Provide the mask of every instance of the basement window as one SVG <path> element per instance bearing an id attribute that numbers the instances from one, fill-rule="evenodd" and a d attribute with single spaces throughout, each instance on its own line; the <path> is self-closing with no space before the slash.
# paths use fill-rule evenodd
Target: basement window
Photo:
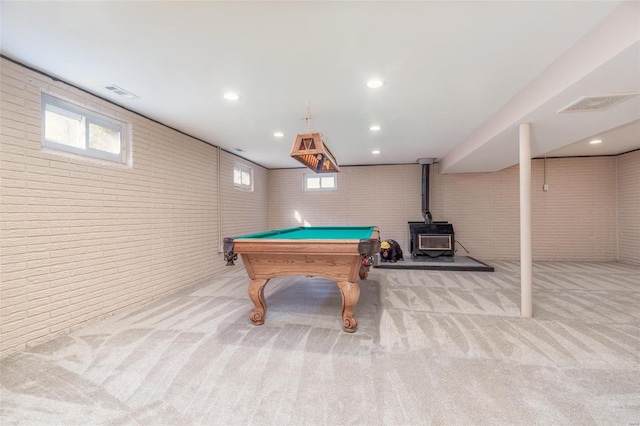
<path id="1" fill-rule="evenodd" d="M 249 191 L 253 191 L 253 171 L 250 167 L 235 162 L 234 167 L 234 186 L 237 188 Z"/>
<path id="2" fill-rule="evenodd" d="M 125 163 L 126 159 L 124 123 L 115 119 L 103 115 L 47 94 L 42 93 L 42 112 L 43 146 L 48 148 L 119 163 Z"/>
<path id="3" fill-rule="evenodd" d="M 305 173 L 304 176 L 304 191 L 326 191 L 337 190 L 337 173 L 324 173 L 320 175 L 309 173 Z"/>

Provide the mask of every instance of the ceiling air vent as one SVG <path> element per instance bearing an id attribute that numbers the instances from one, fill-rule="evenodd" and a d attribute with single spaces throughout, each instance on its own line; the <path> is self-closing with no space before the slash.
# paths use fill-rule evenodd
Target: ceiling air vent
<path id="1" fill-rule="evenodd" d="M 139 99 L 139 97 L 128 91 L 116 85 L 112 84 L 110 85 L 105 86 L 105 90 L 106 89 L 127 99 L 133 100 L 135 99 Z"/>
<path id="2" fill-rule="evenodd" d="M 598 96 L 583 97 L 557 112 L 559 113 L 570 112 L 580 112 L 603 111 L 629 99 L 638 95 L 638 93 L 624 93 L 620 94 L 617 94 Z"/>

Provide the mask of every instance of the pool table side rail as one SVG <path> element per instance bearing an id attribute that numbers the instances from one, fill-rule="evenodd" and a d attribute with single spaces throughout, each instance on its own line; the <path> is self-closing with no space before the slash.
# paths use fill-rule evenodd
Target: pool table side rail
<path id="1" fill-rule="evenodd" d="M 371 238 L 365 239 L 326 239 L 302 240 L 290 239 L 236 238 L 224 238 L 223 248 L 224 252 L 232 252 L 240 254 L 247 253 L 261 253 L 284 254 L 298 253 L 303 254 L 354 254 L 373 255 L 378 253 L 380 244 L 379 231 L 376 227 L 371 234 Z"/>

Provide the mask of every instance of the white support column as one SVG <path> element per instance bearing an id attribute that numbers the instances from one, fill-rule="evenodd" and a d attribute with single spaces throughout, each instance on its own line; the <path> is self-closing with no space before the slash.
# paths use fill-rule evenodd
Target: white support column
<path id="1" fill-rule="evenodd" d="M 520 181 L 520 245 L 521 251 L 520 255 L 521 271 L 521 316 L 527 318 L 531 318 L 533 314 L 532 271 L 531 208 L 531 123 L 521 123 L 519 127 L 519 157 L 520 161 L 519 165 Z"/>

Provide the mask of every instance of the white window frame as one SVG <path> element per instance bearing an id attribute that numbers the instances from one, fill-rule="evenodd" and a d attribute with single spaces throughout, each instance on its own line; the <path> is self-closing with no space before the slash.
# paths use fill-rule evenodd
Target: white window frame
<path id="1" fill-rule="evenodd" d="M 233 180 L 235 188 L 241 189 L 247 191 L 253 191 L 254 188 L 253 183 L 254 183 L 253 170 L 252 168 L 243 164 L 238 163 L 234 163 L 234 175 Z M 250 182 L 248 184 L 236 181 L 235 177 L 236 175 L 236 169 L 242 174 L 248 174 Z"/>
<path id="2" fill-rule="evenodd" d="M 126 126 L 124 122 L 115 119 L 77 105 L 43 92 L 41 100 L 42 145 L 44 147 L 88 157 L 119 163 L 127 163 L 127 141 Z M 47 110 L 73 118 L 78 118 L 83 122 L 85 127 L 84 136 L 84 147 L 80 148 L 59 143 L 55 141 L 46 138 L 46 112 Z M 120 153 L 113 153 L 89 147 L 89 133 L 88 129 L 91 124 L 97 125 L 118 132 L 120 136 Z"/>
<path id="3" fill-rule="evenodd" d="M 311 173 L 305 173 L 303 177 L 303 190 L 306 192 L 329 191 L 336 191 L 338 186 L 337 173 L 323 173 L 319 174 Z M 329 187 L 322 186 L 322 178 L 333 178 L 333 186 Z M 309 179 L 319 179 L 320 186 L 316 188 L 314 187 L 309 187 Z"/>

